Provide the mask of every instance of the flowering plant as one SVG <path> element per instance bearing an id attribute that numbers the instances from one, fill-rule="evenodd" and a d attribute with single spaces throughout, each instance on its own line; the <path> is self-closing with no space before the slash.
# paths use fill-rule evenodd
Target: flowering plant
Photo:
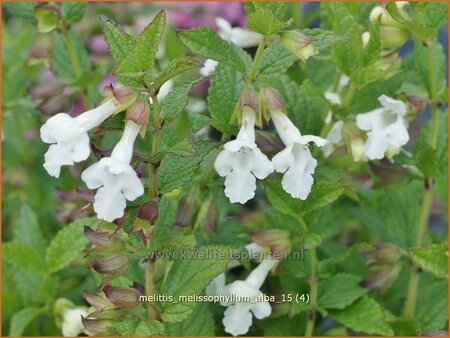
<path id="1" fill-rule="evenodd" d="M 72 336 L 232 335 L 303 336 L 369 335 L 386 336 L 436 335 L 447 330 L 448 251 L 447 240 L 448 178 L 447 83 L 441 33 L 447 19 L 447 3 L 440 2 L 340 3 L 307 4 L 278 2 L 212 3 L 169 3 L 3 2 L 3 175 L 2 320 L 5 335 Z"/>

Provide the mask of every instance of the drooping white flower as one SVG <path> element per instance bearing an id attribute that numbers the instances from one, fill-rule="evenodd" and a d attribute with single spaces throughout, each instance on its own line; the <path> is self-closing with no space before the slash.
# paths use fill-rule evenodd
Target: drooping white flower
<path id="1" fill-rule="evenodd" d="M 95 196 L 94 209 L 97 213 L 98 218 L 111 222 L 123 216 L 126 205 L 126 200 L 133 201 L 144 193 L 144 189 L 142 184 L 136 173 L 130 165 L 133 152 L 133 145 L 141 126 L 130 120 L 127 120 L 123 134 L 120 140 L 114 148 L 110 157 L 105 157 L 85 170 L 81 176 L 82 179 L 90 189 L 98 189 Z"/>
<path id="2" fill-rule="evenodd" d="M 219 29 L 218 32 L 221 37 L 225 40 L 229 41 L 242 48 L 247 48 L 257 46 L 263 37 L 261 34 L 254 32 L 248 30 L 240 27 L 232 27 L 228 21 L 220 17 L 216 17 L 216 23 Z"/>
<path id="3" fill-rule="evenodd" d="M 241 128 L 236 139 L 225 144 L 223 149 L 219 154 L 215 161 L 214 166 L 219 175 L 225 177 L 225 194 L 233 204 L 237 202 L 243 204 L 254 197 L 256 188 L 256 178 L 263 179 L 269 175 L 274 169 L 271 161 L 261 151 L 257 146 L 255 142 L 255 133 L 254 129 L 255 123 L 255 113 L 250 107 L 243 107 L 243 119 Z"/>
<path id="4" fill-rule="evenodd" d="M 402 101 L 396 100 L 385 95 L 381 95 L 378 99 L 383 108 L 379 108 L 367 113 L 356 115 L 356 123 L 359 129 L 367 131 L 368 138 L 365 147 L 365 153 L 369 159 L 382 159 L 390 145 L 397 148 L 405 145 L 409 140 L 409 136 L 407 128 L 407 122 L 405 118 L 406 112 L 406 106 Z"/>
<path id="5" fill-rule="evenodd" d="M 224 287 L 224 291 L 226 295 L 232 295 L 243 300 L 247 296 L 251 301 L 237 301 L 234 303 L 221 304 L 228 307 L 224 314 L 223 323 L 226 331 L 234 336 L 241 335 L 247 333 L 253 321 L 253 315 L 258 319 L 262 319 L 271 315 L 271 307 L 269 302 L 261 301 L 257 301 L 257 297 L 261 297 L 263 295 L 260 289 L 266 278 L 268 273 L 276 264 L 277 260 L 268 259 L 262 261 L 248 276 L 245 281 L 236 281 Z"/>
<path id="6" fill-rule="evenodd" d="M 51 176 L 59 177 L 62 165 L 72 165 L 77 162 L 85 160 L 89 157 L 90 151 L 88 131 L 96 127 L 113 114 L 115 113 L 120 105 L 114 98 L 110 98 L 98 107 L 90 110 L 76 117 L 72 117 L 65 113 L 60 113 L 48 119 L 46 123 L 41 127 L 40 132 L 41 139 L 46 143 L 51 144 L 48 150 L 45 154 L 45 160 L 44 167 Z"/>
<path id="7" fill-rule="evenodd" d="M 63 321 L 61 327 L 63 336 L 68 337 L 73 337 L 78 336 L 82 333 L 85 332 L 81 317 L 86 317 L 88 314 L 88 309 L 85 307 L 80 306 L 80 307 L 66 309 L 63 314 Z"/>
<path id="8" fill-rule="evenodd" d="M 275 125 L 276 129 L 286 148 L 273 157 L 272 161 L 277 172 L 284 173 L 282 181 L 282 186 L 292 197 L 304 200 L 307 198 L 311 190 L 314 180 L 312 175 L 315 171 L 318 162 L 312 156 L 309 147 L 309 142 L 314 142 L 318 147 L 323 147 L 328 141 L 317 136 L 311 135 L 302 135 L 298 129 L 281 110 L 273 110 L 270 114 Z"/>

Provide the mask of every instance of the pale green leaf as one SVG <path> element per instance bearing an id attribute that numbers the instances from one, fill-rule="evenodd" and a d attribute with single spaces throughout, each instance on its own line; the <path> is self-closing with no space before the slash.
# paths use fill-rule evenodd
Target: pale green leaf
<path id="1" fill-rule="evenodd" d="M 165 331 L 162 323 L 156 320 L 143 320 L 136 318 L 127 318 L 129 319 L 120 320 L 114 325 L 108 328 L 107 330 L 109 334 L 123 336 L 136 336 L 140 337 L 157 336 L 164 335 Z"/>
<path id="2" fill-rule="evenodd" d="M 302 33 L 312 39 L 314 46 L 318 49 L 324 49 L 334 45 L 348 40 L 348 37 L 341 35 L 336 35 L 333 31 L 325 30 L 318 28 L 309 29 L 311 28 L 306 28 L 301 30 Z"/>
<path id="3" fill-rule="evenodd" d="M 35 3 L 31 2 L 3 2 L 2 4 L 4 7 L 12 16 L 20 18 L 32 23 L 37 23 L 37 21 L 34 14 L 35 8 Z"/>
<path id="4" fill-rule="evenodd" d="M 28 243 L 13 242 L 3 244 L 2 251 L 2 258 L 7 262 L 12 265 L 21 269 L 28 272 L 35 272 L 42 273 L 46 271 L 45 263 L 35 249 Z"/>
<path id="5" fill-rule="evenodd" d="M 156 89 L 160 88 L 164 83 L 176 76 L 188 70 L 198 68 L 202 66 L 202 63 L 200 59 L 195 57 L 185 56 L 184 55 L 176 58 L 169 63 L 156 77 L 151 86 L 151 88 Z"/>
<path id="6" fill-rule="evenodd" d="M 81 254 L 83 253 L 88 243 L 88 241 L 84 235 L 84 225 L 90 226 L 91 228 L 98 222 L 96 218 L 82 218 L 66 226 L 59 231 L 48 246 L 46 252 L 46 261 L 50 272 L 55 272 L 65 267 Z"/>
<path id="7" fill-rule="evenodd" d="M 410 249 L 409 254 L 414 264 L 416 264 L 420 268 L 424 270 L 428 271 L 441 278 L 448 278 L 448 249 L 447 245 L 432 245 L 432 246 Z"/>
<path id="8" fill-rule="evenodd" d="M 188 81 L 177 86 L 168 93 L 161 103 L 161 120 L 165 120 L 169 122 L 173 121 L 180 116 L 183 112 L 185 108 L 188 103 L 190 95 L 189 96 L 191 89 L 199 83 L 198 81 Z"/>
<path id="9" fill-rule="evenodd" d="M 210 307 L 209 303 L 198 303 L 190 315 L 184 321 L 175 323 L 165 323 L 166 331 L 167 335 L 172 336 L 214 336 L 214 321 Z"/>
<path id="10" fill-rule="evenodd" d="M 61 12 L 66 21 L 72 24 L 75 23 L 80 22 L 84 16 L 87 8 L 87 3 L 85 2 L 62 2 L 61 5 Z"/>
<path id="11" fill-rule="evenodd" d="M 90 62 L 88 53 L 81 40 L 75 31 L 70 31 L 68 39 L 72 45 L 76 55 L 78 66 L 71 61 L 72 59 L 67 44 L 67 40 L 59 33 L 55 32 L 53 33 L 54 41 L 54 46 L 52 60 L 54 66 L 59 75 L 66 80 L 75 80 L 84 73 L 89 71 L 90 67 Z M 80 70 L 81 74 L 76 73 Z"/>
<path id="12" fill-rule="evenodd" d="M 121 62 L 124 59 L 133 51 L 136 45 L 135 39 L 127 33 L 126 34 L 125 30 L 112 20 L 108 18 L 100 16 L 99 18 L 106 41 L 111 55 L 114 61 L 117 63 Z"/>
<path id="13" fill-rule="evenodd" d="M 268 36 L 280 32 L 288 26 L 288 23 L 278 19 L 274 13 L 270 9 L 266 8 L 256 8 L 255 11 L 249 14 L 247 24 L 249 30 Z"/>
<path id="14" fill-rule="evenodd" d="M 421 333 L 426 333 L 431 331 L 444 330 L 448 327 L 448 280 L 438 280 L 433 276 L 426 273 L 421 273 L 416 304 L 415 316 L 418 320 Z"/>
<path id="15" fill-rule="evenodd" d="M 266 48 L 263 52 L 261 57 L 261 61 L 259 65 L 258 72 L 260 76 L 270 76 L 277 75 L 284 72 L 287 69 L 295 62 L 297 61 L 297 57 L 293 55 L 284 48 L 280 41 L 276 41 L 271 46 Z"/>
<path id="16" fill-rule="evenodd" d="M 32 307 L 28 307 L 22 309 L 18 312 L 13 315 L 10 326 L 9 336 L 23 336 L 23 333 L 27 326 L 36 318 L 40 315 L 43 314 L 44 310 L 38 308 Z"/>
<path id="17" fill-rule="evenodd" d="M 19 217 L 16 224 L 13 234 L 13 242 L 21 242 L 30 244 L 36 251 L 38 253 L 42 256 L 45 251 L 46 241 L 40 228 L 37 217 L 35 213 L 28 204 L 23 204 L 20 210 Z"/>
<path id="18" fill-rule="evenodd" d="M 368 290 L 358 285 L 362 278 L 348 273 L 339 273 L 326 280 L 320 281 L 318 288 L 318 306 L 325 309 L 344 309 L 366 293 Z"/>

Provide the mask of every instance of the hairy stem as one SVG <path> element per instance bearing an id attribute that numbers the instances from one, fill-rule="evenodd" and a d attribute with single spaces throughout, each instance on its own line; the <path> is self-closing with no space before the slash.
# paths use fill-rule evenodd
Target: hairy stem
<path id="1" fill-rule="evenodd" d="M 260 59 L 265 47 L 265 43 L 264 39 L 262 39 L 259 44 L 256 52 L 250 73 L 249 77 L 250 81 L 253 81 L 255 79 L 257 72 Z"/>
<path id="2" fill-rule="evenodd" d="M 160 119 L 160 105 L 156 94 L 152 95 L 153 109 L 153 130 L 151 146 L 151 157 L 155 156 L 159 150 L 159 141 L 161 124 Z M 154 277 L 154 261 L 150 259 L 147 263 L 146 270 L 145 288 L 147 296 L 151 297 L 155 294 Z M 149 196 L 149 200 L 154 200 L 157 196 L 156 188 L 158 164 L 150 164 L 149 179 L 149 186 L 148 190 Z M 148 307 L 148 311 L 151 319 L 159 319 L 160 317 L 158 311 L 153 302 L 149 302 Z M 148 236 L 146 245 L 148 249 L 154 245 L 154 227 Z"/>
<path id="3" fill-rule="evenodd" d="M 309 250 L 310 256 L 309 254 L 310 266 L 310 293 L 309 297 L 311 306 L 314 307 L 317 301 L 317 288 L 318 284 L 317 271 L 317 257 L 316 250 L 317 249 L 313 248 Z M 313 309 L 308 312 L 307 324 L 306 322 L 305 336 L 308 337 L 312 336 L 314 329 L 315 319 L 316 315 L 316 311 Z"/>
<path id="4" fill-rule="evenodd" d="M 439 122 L 439 114 L 436 84 L 436 75 L 435 64 L 432 47 L 432 42 L 427 42 L 427 61 L 429 73 L 429 91 L 430 103 L 432 111 L 431 132 L 429 144 L 432 149 L 436 149 L 438 136 Z M 424 244 L 424 240 L 426 235 L 426 231 L 430 214 L 433 196 L 433 183 L 431 179 L 425 178 L 425 191 L 423 195 L 420 215 L 418 221 L 418 228 L 415 246 L 420 247 Z M 415 312 L 419 281 L 419 269 L 412 265 L 410 272 L 410 277 L 407 296 L 404 309 L 404 315 L 408 317 L 413 317 Z"/>

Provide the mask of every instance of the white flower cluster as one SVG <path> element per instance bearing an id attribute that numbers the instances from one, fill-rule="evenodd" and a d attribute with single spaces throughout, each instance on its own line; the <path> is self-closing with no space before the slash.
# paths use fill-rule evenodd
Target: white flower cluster
<path id="1" fill-rule="evenodd" d="M 81 175 L 82 179 L 90 189 L 98 189 L 95 196 L 94 209 L 97 214 L 98 218 L 111 222 L 118 218 L 123 216 L 127 200 L 133 201 L 144 193 L 144 188 L 134 169 L 130 165 L 133 152 L 133 145 L 141 126 L 128 118 L 125 124 L 123 135 L 112 151 L 111 156 L 103 158 L 98 162 L 87 168 Z M 57 114 L 48 120 L 40 129 L 41 139 L 46 143 L 51 144 L 45 155 L 44 167 L 51 176 L 59 177 L 62 165 L 70 165 L 88 159 L 90 152 L 90 145 L 88 131 L 97 127 L 110 116 L 127 108 L 129 103 L 120 103 L 116 96 L 112 96 L 96 108 L 88 111 L 74 118 L 64 113 Z"/>

